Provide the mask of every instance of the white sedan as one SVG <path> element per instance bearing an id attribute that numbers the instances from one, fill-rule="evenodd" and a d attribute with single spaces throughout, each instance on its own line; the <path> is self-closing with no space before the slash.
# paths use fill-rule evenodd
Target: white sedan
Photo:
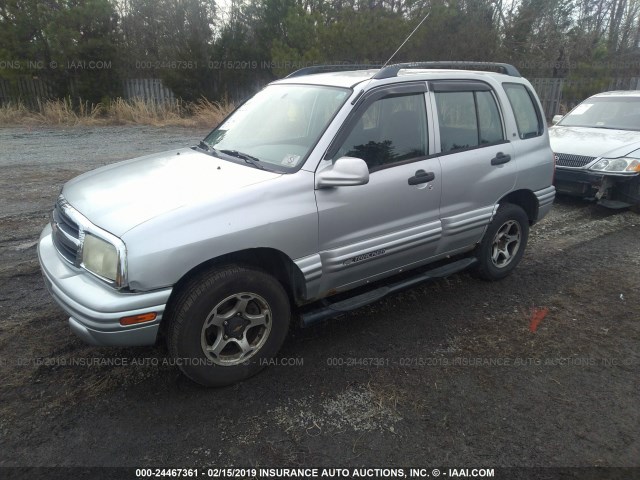
<path id="1" fill-rule="evenodd" d="M 555 153 L 556 165 L 555 185 L 558 192 L 573 195 L 597 199 L 601 205 L 612 208 L 622 208 L 634 205 L 640 205 L 640 91 L 614 91 L 601 93 L 588 98 L 563 117 L 558 115 L 553 118 L 554 125 L 550 130 L 551 147 Z"/>

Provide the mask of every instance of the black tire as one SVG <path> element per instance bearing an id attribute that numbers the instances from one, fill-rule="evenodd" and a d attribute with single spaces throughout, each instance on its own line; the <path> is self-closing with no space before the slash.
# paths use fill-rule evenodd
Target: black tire
<path id="1" fill-rule="evenodd" d="M 529 231 L 529 219 L 522 208 L 514 204 L 506 203 L 501 205 L 489 226 L 476 252 L 478 262 L 475 272 L 476 276 L 486 280 L 493 281 L 502 279 L 511 273 L 519 263 L 524 253 L 527 243 Z"/>
<path id="2" fill-rule="evenodd" d="M 224 386 L 244 380 L 258 373 L 279 350 L 287 335 L 291 316 L 291 309 L 289 299 L 281 284 L 267 273 L 253 268 L 232 265 L 216 268 L 195 277 L 181 288 L 169 311 L 167 340 L 170 354 L 183 373 L 192 380 L 204 386 Z"/>

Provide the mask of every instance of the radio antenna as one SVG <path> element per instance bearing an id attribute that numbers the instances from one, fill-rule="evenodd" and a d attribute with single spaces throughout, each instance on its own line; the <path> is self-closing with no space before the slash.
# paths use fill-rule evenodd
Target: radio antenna
<path id="1" fill-rule="evenodd" d="M 407 42 L 430 15 L 430 10 L 425 16 L 409 35 L 407 37 L 404 41 L 398 48 L 384 64 L 382 68 L 386 67 L 387 65 L 394 57 Z"/>

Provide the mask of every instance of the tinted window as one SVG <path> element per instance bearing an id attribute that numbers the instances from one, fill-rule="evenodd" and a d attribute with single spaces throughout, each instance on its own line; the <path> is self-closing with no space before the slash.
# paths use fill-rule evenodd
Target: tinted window
<path id="1" fill-rule="evenodd" d="M 342 156 L 349 156 L 364 159 L 371 169 L 402 161 L 425 156 L 428 150 L 427 141 L 426 108 L 423 94 L 406 95 L 386 97 L 376 101 L 369 106 L 360 117 L 340 149 L 333 158 L 336 159 Z"/>
<path id="2" fill-rule="evenodd" d="M 503 84 L 512 107 L 515 117 L 520 138 L 523 139 L 535 137 L 541 135 L 543 131 L 542 117 L 541 117 L 530 93 L 524 85 L 516 84 Z"/>
<path id="3" fill-rule="evenodd" d="M 480 144 L 490 144 L 504 140 L 503 133 L 503 129 L 500 114 L 494 98 L 491 92 L 487 91 L 475 92 L 477 104 L 478 117 L 480 136 Z"/>
<path id="4" fill-rule="evenodd" d="M 458 92 L 436 92 L 435 97 L 440 129 L 441 151 L 446 152 L 494 143 L 504 140 L 502 124 L 498 108 L 491 91 L 460 91 Z"/>

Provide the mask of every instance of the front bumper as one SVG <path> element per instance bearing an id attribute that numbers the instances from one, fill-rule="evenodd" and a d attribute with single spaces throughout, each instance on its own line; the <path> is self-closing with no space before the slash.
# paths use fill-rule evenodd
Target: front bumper
<path id="1" fill-rule="evenodd" d="M 555 175 L 555 185 L 558 192 L 560 193 L 585 197 L 594 197 L 598 191 L 602 183 L 604 176 L 603 174 L 581 169 L 569 169 L 557 167 Z"/>
<path id="2" fill-rule="evenodd" d="M 142 293 L 123 293 L 109 287 L 85 272 L 70 265 L 62 259 L 53 245 L 50 224 L 42 232 L 38 245 L 38 256 L 46 286 L 57 303 L 70 315 L 69 324 L 72 331 L 87 343 L 102 346 L 132 346 L 151 345 L 155 343 L 164 311 L 171 292 L 171 288 Z M 140 314 L 154 312 L 158 315 L 154 321 L 138 325 L 123 326 L 119 323 L 121 318 Z"/>
<path id="3" fill-rule="evenodd" d="M 599 204 L 608 208 L 624 208 L 640 204 L 640 175 L 603 174 L 586 170 L 578 170 L 557 168 L 555 186 L 560 193 L 598 199 Z"/>

